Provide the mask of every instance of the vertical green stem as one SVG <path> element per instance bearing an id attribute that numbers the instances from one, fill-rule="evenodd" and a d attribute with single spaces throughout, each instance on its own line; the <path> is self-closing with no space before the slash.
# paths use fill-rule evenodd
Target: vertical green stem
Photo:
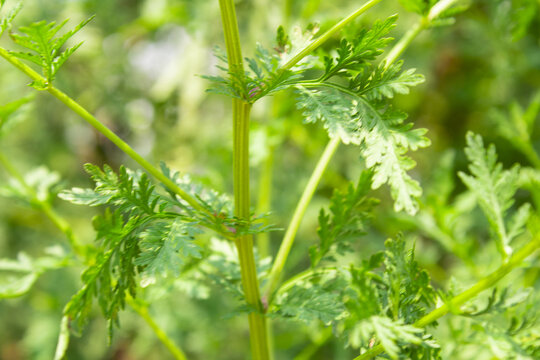
<path id="1" fill-rule="evenodd" d="M 272 189 L 273 171 L 274 159 L 273 155 L 274 147 L 268 149 L 269 153 L 262 166 L 262 167 L 259 179 L 258 189 L 257 214 L 264 214 L 270 211 L 271 207 Z M 257 235 L 257 246 L 259 253 L 262 258 L 266 257 L 270 255 L 270 236 L 268 232 L 265 232 Z"/>
<path id="2" fill-rule="evenodd" d="M 177 360 L 187 360 L 187 358 L 183 351 L 174 344 L 174 343 L 155 321 L 149 313 L 148 308 L 146 304 L 140 302 L 128 295 L 126 299 L 128 304 L 137 312 L 137 314 L 143 318 L 154 332 L 158 338 L 165 346 L 174 357 Z"/>
<path id="3" fill-rule="evenodd" d="M 266 360 L 270 359 L 265 316 L 260 297 L 260 292 L 253 250 L 253 238 L 250 234 L 237 237 L 236 242 L 241 270 L 242 282 L 246 301 L 253 309 L 248 316 L 250 331 L 251 350 L 254 360 Z M 250 217 L 250 185 L 249 162 L 249 120 L 251 105 L 239 99 L 233 99 L 233 180 L 235 204 L 235 216 L 248 221 Z M 220 4 L 224 33 L 230 71 L 239 74 L 244 74 L 238 27 L 233 0 L 219 0 Z"/>

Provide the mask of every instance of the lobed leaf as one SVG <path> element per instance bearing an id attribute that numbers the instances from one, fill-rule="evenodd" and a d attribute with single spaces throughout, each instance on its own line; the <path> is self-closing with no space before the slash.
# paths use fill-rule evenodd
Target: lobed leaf
<path id="1" fill-rule="evenodd" d="M 399 61 L 387 67 L 384 61 L 377 67 L 371 71 L 363 71 L 352 80 L 349 87 L 359 95 L 363 95 L 369 100 L 381 100 L 384 98 L 393 98 L 394 94 L 408 94 L 410 87 L 416 86 L 424 82 L 424 76 L 420 74 L 415 74 L 415 69 L 411 69 L 401 72 L 403 61 Z"/>
<path id="2" fill-rule="evenodd" d="M 300 86 L 297 89 L 298 96 L 297 101 L 297 108 L 303 110 L 304 122 L 309 123 L 322 122 L 325 128 L 328 132 L 331 138 L 338 137 L 346 144 L 352 143 L 359 144 L 360 140 L 357 135 L 360 125 L 354 117 L 353 119 L 354 111 L 352 101 L 334 89 L 309 90 Z"/>
<path id="3" fill-rule="evenodd" d="M 278 316 L 287 319 L 302 322 L 309 324 L 315 321 L 320 321 L 326 325 L 336 322 L 346 316 L 346 309 L 342 300 L 342 294 L 346 285 L 340 278 L 329 278 L 319 282 L 307 282 L 300 284 L 296 284 L 285 292 L 280 293 L 272 311 L 273 316 Z"/>
<path id="4" fill-rule="evenodd" d="M 497 163 L 496 148 L 492 145 L 485 149 L 481 136 L 470 132 L 466 135 L 467 145 L 465 152 L 470 162 L 469 168 L 471 175 L 460 172 L 459 176 L 465 184 L 476 196 L 478 203 L 488 220 L 496 241 L 499 252 L 505 257 L 512 253 L 510 242 L 523 230 L 529 211 L 527 206 L 521 209 L 512 222 L 512 228 L 509 232 L 507 223 L 505 219 L 508 211 L 514 202 L 513 197 L 517 190 L 519 175 L 519 166 L 515 165 L 510 170 L 503 170 L 502 164 Z"/>
<path id="5" fill-rule="evenodd" d="M 33 100 L 34 96 L 27 96 L 22 98 L 6 104 L 0 106 L 0 137 L 4 135 L 18 118 L 17 115 L 24 112 L 24 108 Z"/>
<path id="6" fill-rule="evenodd" d="M 391 359 L 397 359 L 400 351 L 399 344 L 401 343 L 414 344 L 418 345 L 422 343 L 422 339 L 419 335 L 424 331 L 411 325 L 406 325 L 401 320 L 395 321 L 385 316 L 373 316 L 358 323 L 352 330 L 349 336 L 349 345 L 355 348 L 365 347 L 371 342 L 374 337 L 379 340 L 385 351 Z"/>
<path id="7" fill-rule="evenodd" d="M 16 6 L 12 9 L 10 11 L 7 15 L 0 18 L 0 38 L 6 30 L 10 30 L 11 28 L 11 24 L 16 16 L 18 14 L 22 7 L 22 3 L 18 2 Z M 0 10 L 1 10 L 3 6 L 5 1 L 0 2 Z"/>
<path id="8" fill-rule="evenodd" d="M 94 18 L 92 17 L 81 22 L 77 26 L 60 37 L 55 36 L 64 26 L 68 20 L 66 20 L 59 24 L 52 22 L 48 23 L 45 21 L 36 22 L 19 28 L 21 34 L 11 33 L 11 37 L 15 43 L 30 51 L 31 52 L 9 52 L 14 56 L 31 62 L 41 67 L 43 75 L 49 84 L 54 80 L 57 73 L 60 68 L 71 55 L 80 47 L 82 43 L 61 51 L 67 41 Z M 43 85 L 35 84 L 39 89 L 43 89 Z"/>
<path id="9" fill-rule="evenodd" d="M 193 224 L 181 222 L 178 218 L 170 222 L 154 222 L 143 231 L 139 236 L 140 240 L 139 245 L 140 253 L 135 261 L 135 265 L 144 266 L 143 277 L 142 283 L 146 285 L 151 283 L 155 283 L 157 276 L 166 277 L 170 275 L 177 278 L 180 274 L 180 271 L 186 258 L 201 258 L 201 249 L 197 244 L 193 242 L 195 235 L 201 233 Z"/>
<path id="10" fill-rule="evenodd" d="M 371 218 L 372 211 L 378 200 L 366 196 L 370 190 L 372 174 L 366 171 L 362 173 L 356 186 L 350 185 L 346 191 L 335 191 L 332 197 L 330 207 L 330 214 L 328 214 L 322 209 L 319 214 L 319 227 L 317 231 L 320 239 L 320 245 L 310 247 L 311 266 L 315 268 L 321 260 L 334 260 L 334 254 L 342 255 L 346 252 L 351 250 L 350 244 L 364 234 L 367 221 Z"/>
<path id="11" fill-rule="evenodd" d="M 57 248 L 47 248 L 47 256 L 32 258 L 24 252 L 19 253 L 16 259 L 12 259 L 4 258 L 0 259 L 0 299 L 18 297 L 28 293 L 41 275 L 47 271 L 60 268 L 67 266 L 69 262 L 65 254 Z"/>
<path id="12" fill-rule="evenodd" d="M 352 70 L 355 71 L 361 69 L 367 62 L 372 61 L 383 52 L 383 48 L 387 46 L 393 39 L 389 37 L 385 37 L 395 26 L 395 22 L 397 19 L 397 14 L 384 20 L 379 20 L 375 21 L 371 29 L 368 30 L 364 29 L 356 36 L 354 42 L 349 42 L 343 38 L 337 51 L 337 57 L 325 57 L 325 73 L 321 79 L 325 80 L 337 75 L 341 76 L 350 77 L 348 71 Z"/>

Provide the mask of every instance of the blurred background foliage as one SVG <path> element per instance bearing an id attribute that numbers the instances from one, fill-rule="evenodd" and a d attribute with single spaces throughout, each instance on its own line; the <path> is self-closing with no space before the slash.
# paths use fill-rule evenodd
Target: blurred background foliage
<path id="1" fill-rule="evenodd" d="M 412 155 L 418 164 L 413 173 L 425 188 L 422 209 L 416 218 L 394 213 L 386 186 L 374 192 L 382 200 L 368 235 L 359 240 L 357 256 L 361 259 L 382 248 L 384 240 L 401 232 L 408 238 L 416 240 L 417 260 L 429 270 L 436 286 L 448 288 L 454 278 L 468 284 L 495 267 L 497 256 L 493 245 L 483 249 L 488 237 L 486 222 L 455 173 L 467 167 L 463 148 L 467 129 L 482 134 L 486 143 L 494 143 L 505 167 L 517 162 L 527 167 L 539 166 L 537 155 L 527 155 L 504 134 L 510 123 L 531 105 L 534 118 L 540 106 L 540 2 L 535 0 L 475 0 L 452 26 L 436 28 L 421 34 L 403 56 L 406 65 L 425 75 L 427 82 L 394 100 L 419 127 L 427 127 L 433 145 Z M 17 27 L 41 19 L 61 21 L 69 17 L 71 26 L 95 13 L 96 18 L 73 39 L 84 43 L 58 75 L 56 86 L 72 96 L 152 162 L 162 161 L 221 191 L 232 192 L 230 100 L 204 91 L 208 84 L 200 75 L 216 74 L 213 46 L 224 44 L 217 0 L 61 0 L 27 1 L 15 23 Z M 122 152 L 46 93 L 39 93 L 16 113 L 10 132 L 1 137 L 0 151 L 22 174 L 34 174 L 36 184 L 49 179 L 51 195 L 63 188 L 91 186 L 82 166 L 86 163 L 135 166 Z M 327 141 L 326 132 L 317 124 L 304 125 L 290 93 L 281 93 L 254 106 L 252 132 L 253 206 L 261 193 L 257 181 L 266 164 L 273 162 L 271 217 L 280 228 L 286 227 L 303 187 Z M 218 288 L 194 289 L 192 283 L 179 281 L 144 290 L 154 318 L 192 359 L 246 359 L 247 325 L 242 316 L 228 316 L 237 303 Z M 45 271 L 26 295 L 0 301 L 0 360 L 51 359 L 55 349 L 63 306 L 78 288 L 81 266 L 50 265 L 55 270 Z M 282 24 L 288 30 L 317 21 L 323 31 L 360 5 L 356 0 L 238 0 L 237 5 L 244 55 L 251 56 L 257 42 L 271 49 L 277 27 Z M 17 258 L 23 252 L 32 258 L 60 258 L 70 250 L 61 232 L 37 209 L 12 196 L 0 197 L 0 258 Z M 166 359 L 171 357 L 141 318 L 128 308 L 121 316 L 121 327 L 108 348 L 104 322 L 96 309 L 96 316 L 81 338 L 72 338 L 68 359 Z M 356 182 L 363 165 L 356 150 L 342 145 L 307 212 L 287 268 L 290 275 L 308 267 L 307 250 L 316 240 L 318 210 L 327 204 L 333 188 L 345 188 L 349 181 Z M 312 359 L 350 359 L 353 353 L 339 341 L 332 341 L 327 330 L 314 326 L 299 331 L 304 325 L 276 321 L 276 359 L 291 359 L 302 353 Z M 440 336 L 450 337 L 455 344 L 442 351 L 457 358 L 493 359 L 488 345 L 476 345 L 467 331 L 452 337 L 452 329 L 479 326 L 458 318 L 442 327 Z M 344 31 L 352 37 L 357 29 L 394 13 L 401 15 L 392 36 L 399 38 L 417 18 L 394 0 L 385 0 Z M 77 236 L 90 245 L 95 235 L 90 222 L 94 209 L 74 206 L 52 196 L 52 206 L 70 223 Z M 0 106 L 34 93 L 27 78 L 0 60 Z M 517 286 L 538 286 L 538 268 L 532 267 Z M 537 154 L 540 148 L 540 121 L 535 122 L 530 142 Z M 9 196 L 9 175 L 1 168 L 0 185 Z M 283 231 L 271 233 L 271 252 L 276 251 Z M 533 189 L 518 192 L 518 203 L 528 199 Z M 0 45 L 13 49 L 8 36 L 3 36 Z M 336 46 L 338 38 L 324 46 Z"/>

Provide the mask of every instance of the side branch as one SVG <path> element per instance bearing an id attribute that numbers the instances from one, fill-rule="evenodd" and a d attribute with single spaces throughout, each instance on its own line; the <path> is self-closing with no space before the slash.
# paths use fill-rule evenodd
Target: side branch
<path id="1" fill-rule="evenodd" d="M 124 141 L 74 100 L 51 84 L 49 84 L 47 90 L 51 94 L 57 98 L 78 115 L 85 120 L 111 141 L 121 150 L 142 166 L 143 168 L 184 200 L 197 211 L 207 212 L 195 199 L 179 187 L 139 154 Z M 46 83 L 46 79 L 44 78 L 35 71 L 11 55 L 7 50 L 0 48 L 0 56 L 19 69 L 33 80 L 39 82 Z"/>
<path id="2" fill-rule="evenodd" d="M 413 326 L 422 328 L 426 326 L 447 314 L 453 309 L 457 309 L 462 305 L 475 297 L 480 293 L 492 287 L 498 282 L 512 271 L 522 265 L 523 261 L 528 257 L 537 251 L 540 247 L 540 234 L 537 234 L 531 241 L 495 271 L 481 279 L 474 285 L 467 290 L 454 297 L 448 302 L 432 311 L 414 323 Z M 379 344 L 353 360 L 364 360 L 371 359 L 384 352 L 384 348 Z"/>

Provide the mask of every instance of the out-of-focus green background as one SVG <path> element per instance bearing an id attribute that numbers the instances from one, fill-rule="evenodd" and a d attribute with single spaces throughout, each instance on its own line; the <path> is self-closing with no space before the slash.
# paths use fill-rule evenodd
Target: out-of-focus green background
<path id="1" fill-rule="evenodd" d="M 231 192 L 231 123 L 230 100 L 204 91 L 210 85 L 200 75 L 216 74 L 213 46 L 223 46 L 218 0 L 51 0 L 45 1 L 27 0 L 14 25 L 19 26 L 43 19 L 61 21 L 69 17 L 68 28 L 95 13 L 96 17 L 72 40 L 85 42 L 60 71 L 55 85 L 73 97 L 154 164 L 161 160 L 221 191 Z M 406 67 L 414 67 L 427 78 L 426 83 L 395 99 L 396 105 L 408 112 L 417 127 L 427 127 L 433 145 L 412 155 L 418 163 L 412 175 L 427 187 L 444 154 L 455 151 L 454 169 L 465 169 L 466 161 L 462 150 L 467 129 L 483 134 L 485 140 L 496 144 L 502 163 L 530 165 L 528 159 L 501 137 L 496 124 L 511 114 L 512 102 L 525 108 L 540 90 L 540 18 L 538 1 L 477 0 L 450 26 L 432 29 L 421 34 L 403 56 Z M 60 188 L 91 186 L 82 166 L 86 163 L 135 166 L 121 151 L 44 91 L 18 115 L 19 119 L 9 134 L 1 139 L 0 150 L 25 174 L 42 165 L 61 176 Z M 285 228 L 310 173 L 328 138 L 319 124 L 304 125 L 290 92 L 257 103 L 253 110 L 252 163 L 254 205 L 258 195 L 258 175 L 270 148 L 274 158 L 272 218 L 280 228 Z M 180 289 L 172 288 L 147 295 L 152 299 L 151 314 L 193 359 L 247 359 L 248 326 L 243 316 L 227 317 L 236 302 L 214 287 L 207 298 L 192 298 Z M 51 359 L 54 352 L 63 307 L 78 288 L 81 266 L 46 272 L 26 296 L 0 300 L 0 360 Z M 284 25 L 287 30 L 319 21 L 323 31 L 362 3 L 349 0 L 241 0 L 236 2 L 244 54 L 250 57 L 257 42 L 271 49 L 277 26 Z M 68 359 L 171 359 L 147 325 L 128 308 L 121 316 L 121 330 L 117 330 L 111 346 L 107 347 L 106 326 L 97 309 L 95 317 L 81 338 L 72 337 Z M 39 212 L 10 198 L 0 198 L 0 258 L 15 258 L 21 250 L 32 256 L 42 256 L 48 247 L 66 244 L 62 234 Z M 325 176 L 303 222 L 288 268 L 290 274 L 307 267 L 307 248 L 316 241 L 317 213 L 327 203 L 334 187 L 342 188 L 349 181 L 355 181 L 363 166 L 356 149 L 342 145 Z M 359 256 L 381 248 L 384 238 L 395 235 L 409 221 L 389 216 L 392 205 L 386 186 L 373 193 L 383 201 L 369 236 L 362 240 Z M 460 267 L 427 237 L 419 236 L 420 260 L 436 282 L 446 282 L 451 274 L 459 278 Z M 291 359 L 318 334 L 315 330 L 301 331 L 303 325 L 277 322 L 275 343 L 279 359 Z M 391 34 L 399 39 L 418 17 L 406 11 L 394 0 L 385 0 L 344 31 L 348 35 L 380 18 L 399 12 L 398 26 Z M 28 86 L 29 80 L 5 61 L 0 61 L 0 105 L 36 92 Z M 90 244 L 94 236 L 90 219 L 97 210 L 74 206 L 56 198 L 53 206 L 69 220 L 78 236 Z M 350 359 L 352 353 L 338 342 L 327 342 L 313 359 Z M 271 247 L 275 252 L 283 232 L 271 234 Z M 15 49 L 7 35 L 0 40 L 0 46 Z M 537 124 L 532 141 L 540 149 L 540 132 Z M 8 176 L 0 169 L 0 182 L 6 183 Z M 456 177 L 456 193 L 465 188 Z M 470 221 L 485 221 L 475 212 Z"/>

